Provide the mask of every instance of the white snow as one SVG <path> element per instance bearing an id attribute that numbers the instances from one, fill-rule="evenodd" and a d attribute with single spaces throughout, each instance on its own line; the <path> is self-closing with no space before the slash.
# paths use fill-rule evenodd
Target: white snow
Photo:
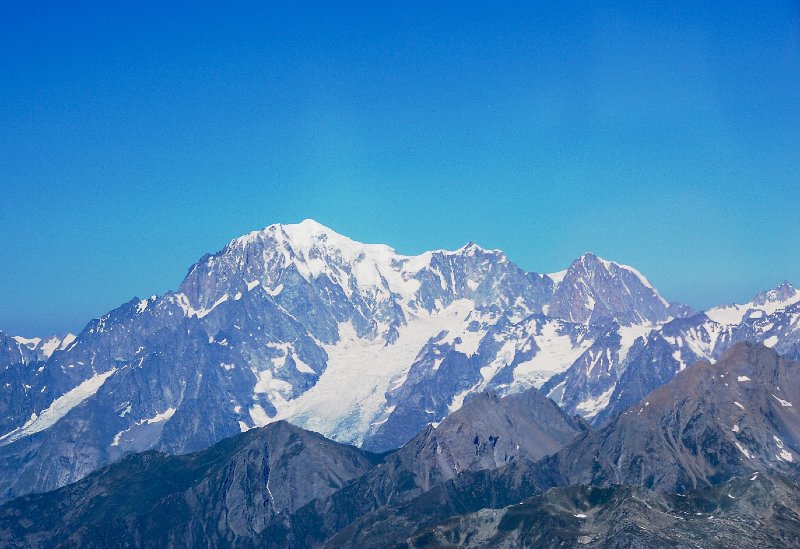
<path id="1" fill-rule="evenodd" d="M 169 407 L 163 412 L 157 414 L 151 418 L 141 420 L 142 423 L 152 424 L 166 421 L 172 418 L 177 409 L 173 407 Z"/>
<path id="2" fill-rule="evenodd" d="M 45 358 L 49 358 L 55 350 L 61 346 L 62 343 L 63 342 L 56 337 L 52 337 L 40 345 L 40 350 Z"/>
<path id="3" fill-rule="evenodd" d="M 550 320 L 542 325 L 539 333 L 533 333 L 532 337 L 540 350 L 531 359 L 517 365 L 513 373 L 515 382 L 526 384 L 539 388 L 543 385 L 554 375 L 562 372 L 569 368 L 591 345 L 594 340 L 587 338 L 581 339 L 574 344 L 567 332 L 559 333 L 560 321 Z"/>
<path id="4" fill-rule="evenodd" d="M 749 459 L 751 458 L 751 456 L 749 452 L 744 448 L 741 445 L 737 440 L 735 444 L 737 448 L 741 451 L 743 455 Z"/>
<path id="5" fill-rule="evenodd" d="M 734 404 L 741 409 L 744 410 L 745 408 L 742 404 L 737 401 L 734 401 Z"/>
<path id="6" fill-rule="evenodd" d="M 620 326 L 618 332 L 621 337 L 619 355 L 619 363 L 623 363 L 630 349 L 638 338 L 646 336 L 651 331 L 658 328 L 660 325 L 642 324 L 636 324 L 628 326 Z"/>
<path id="7" fill-rule="evenodd" d="M 206 309 L 204 308 L 197 311 L 196 314 L 198 318 L 202 318 L 206 316 L 218 306 L 224 302 L 228 300 L 228 295 L 226 292 L 223 296 L 213 303 L 211 307 Z"/>
<path id="8" fill-rule="evenodd" d="M 359 289 L 373 289 L 379 300 L 386 299 L 393 293 L 403 296 L 405 302 L 411 301 L 420 284 L 411 274 L 430 264 L 430 253 L 415 258 L 399 255 L 391 247 L 380 244 L 365 244 L 354 241 L 312 220 L 307 219 L 298 224 L 288 225 L 272 225 L 261 231 L 233 241 L 232 245 L 246 245 L 254 239 L 263 238 L 268 235 L 276 239 L 284 254 L 284 267 L 293 264 L 301 276 L 309 280 L 325 275 L 340 285 L 348 296 L 351 292 L 351 279 Z M 346 264 L 350 267 L 351 273 L 344 272 L 340 267 Z"/>
<path id="9" fill-rule="evenodd" d="M 173 407 L 169 407 L 164 412 L 156 413 L 152 418 L 144 418 L 137 421 L 128 428 L 117 433 L 112 440 L 111 446 L 119 446 L 120 441 L 123 434 L 138 426 L 149 424 L 153 424 L 165 422 L 172 418 L 177 409 Z M 128 412 L 130 409 L 130 404 L 128 407 Z"/>
<path id="10" fill-rule="evenodd" d="M 765 303 L 757 305 L 752 301 L 744 304 L 736 304 L 716 307 L 706 311 L 706 315 L 716 322 L 728 325 L 740 324 L 746 315 L 752 318 L 762 318 L 763 314 L 770 315 L 782 310 L 791 305 L 800 301 L 800 292 L 795 292 L 794 295 L 782 301 L 770 296 Z"/>
<path id="11" fill-rule="evenodd" d="M 302 373 L 315 374 L 317 373 L 296 354 L 293 354 L 293 359 L 297 370 Z"/>
<path id="12" fill-rule="evenodd" d="M 725 325 L 731 325 L 740 324 L 748 308 L 747 306 L 733 305 L 728 306 L 723 306 L 710 309 L 704 312 L 708 317 L 715 322 Z"/>
<path id="13" fill-rule="evenodd" d="M 738 376 L 737 379 L 738 382 L 742 382 L 751 381 L 751 379 L 747 376 Z"/>
<path id="14" fill-rule="evenodd" d="M 227 293 L 218 299 L 208 308 L 194 308 L 189 301 L 188 297 L 182 293 L 176 293 L 174 296 L 179 306 L 183 309 L 185 316 L 190 317 L 196 316 L 198 318 L 204 318 L 218 306 L 227 301 L 229 297 Z"/>
<path id="15" fill-rule="evenodd" d="M 264 287 L 264 290 L 270 295 L 274 297 L 279 295 L 283 290 L 284 287 L 282 283 L 272 289 Z"/>
<path id="16" fill-rule="evenodd" d="M 733 431 L 731 432 L 738 433 L 740 430 L 738 424 L 735 424 L 731 430 Z"/>
<path id="17" fill-rule="evenodd" d="M 568 269 L 566 269 L 561 271 L 553 273 L 549 273 L 547 276 L 553 280 L 553 281 L 556 285 L 560 284 L 563 280 L 568 271 Z"/>
<path id="18" fill-rule="evenodd" d="M 764 340 L 763 344 L 768 347 L 774 347 L 777 343 L 779 339 L 778 336 L 772 336 Z"/>
<path id="19" fill-rule="evenodd" d="M 460 343 L 454 343 L 454 349 L 464 354 L 469 357 L 474 355 L 477 351 L 485 332 L 479 330 L 473 332 L 465 330 L 456 334 L 460 339 Z"/>
<path id="20" fill-rule="evenodd" d="M 585 418 L 589 419 L 593 417 L 608 406 L 610 398 L 616 385 L 616 384 L 610 387 L 600 395 L 596 397 L 587 399 L 583 401 L 576 406 L 576 411 Z"/>
<path id="21" fill-rule="evenodd" d="M 406 325 L 398 327 L 399 337 L 394 344 L 387 344 L 381 336 L 371 340 L 359 338 L 350 323 L 339 324 L 340 339 L 336 344 L 323 346 L 328 358 L 327 367 L 313 387 L 298 397 L 283 403 L 274 403 L 279 413 L 271 420 L 287 419 L 303 427 L 344 442 L 360 444 L 372 424 L 385 418 L 390 411 L 386 406 L 386 393 L 404 382 L 410 367 L 425 343 L 444 329 L 450 332 L 462 334 L 460 330 L 473 307 L 471 302 L 461 299 L 437 314 L 421 313 Z"/>
<path id="22" fill-rule="evenodd" d="M 579 513 L 574 515 L 577 518 L 582 518 L 580 519 L 586 518 L 587 515 L 583 513 Z"/>
<path id="23" fill-rule="evenodd" d="M 255 425 L 260 427 L 266 425 L 272 421 L 266 413 L 262 406 L 259 404 L 255 404 L 249 409 L 249 414 Z"/>
<path id="24" fill-rule="evenodd" d="M 27 347 L 32 350 L 36 349 L 40 342 L 41 342 L 41 338 L 27 338 L 20 336 L 13 336 L 13 339 L 18 343 Z"/>
<path id="25" fill-rule="evenodd" d="M 267 394 L 271 402 L 276 405 L 281 402 L 285 402 L 292 392 L 292 388 L 291 384 L 283 380 L 274 377 L 272 371 L 268 369 L 260 371 L 252 370 L 256 376 L 256 383 L 253 390 L 254 394 Z"/>
<path id="26" fill-rule="evenodd" d="M 502 347 L 497 353 L 495 359 L 486 366 L 483 367 L 479 370 L 485 386 L 489 383 L 500 369 L 512 363 L 515 357 L 517 349 L 516 348 L 517 341 L 514 339 L 509 339 L 503 343 Z"/>
<path id="27" fill-rule="evenodd" d="M 69 345 L 75 341 L 76 337 L 74 334 L 68 333 L 62 337 L 57 336 L 53 336 L 45 340 L 38 338 L 29 339 L 18 336 L 13 336 L 17 343 L 24 345 L 31 350 L 38 350 L 44 358 L 49 358 L 57 350 L 65 350 Z"/>
<path id="28" fill-rule="evenodd" d="M 782 407 L 792 407 L 792 403 L 788 401 L 782 399 L 773 394 L 771 395 L 780 403 Z"/>
<path id="29" fill-rule="evenodd" d="M 773 434 L 773 438 L 778 448 L 779 454 L 775 456 L 780 460 L 791 462 L 793 462 L 793 457 L 792 453 L 785 449 L 784 445 L 781 439 Z"/>
<path id="30" fill-rule="evenodd" d="M 63 417 L 72 409 L 96 393 L 106 380 L 115 373 L 117 369 L 112 369 L 106 372 L 94 375 L 55 400 L 45 409 L 38 414 L 34 414 L 24 425 L 4 435 L 0 439 L 5 444 L 44 430 L 52 426 Z"/>
<path id="31" fill-rule="evenodd" d="M 260 284 L 260 280 L 254 280 L 250 282 L 248 282 L 246 283 L 248 291 L 252 291 L 254 288 Z"/>
<path id="32" fill-rule="evenodd" d="M 71 333 L 67 333 L 62 340 L 61 344 L 59 348 L 60 350 L 64 350 L 68 347 L 76 340 L 76 336 L 75 335 Z"/>

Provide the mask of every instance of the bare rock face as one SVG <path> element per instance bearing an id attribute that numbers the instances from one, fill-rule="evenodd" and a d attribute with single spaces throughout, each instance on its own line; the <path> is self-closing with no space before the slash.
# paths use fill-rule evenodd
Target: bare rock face
<path id="1" fill-rule="evenodd" d="M 659 322 L 668 318 L 670 306 L 640 273 L 632 268 L 602 259 L 588 252 L 575 261 L 567 270 L 555 291 L 548 312 L 553 317 L 580 323 L 601 323 L 615 320 L 624 325 Z"/>
<path id="2" fill-rule="evenodd" d="M 522 393 L 514 394 L 501 398 L 492 392 L 472 396 L 462 408 L 446 418 L 436 427 L 428 427 L 387 459 L 387 463 L 370 472 L 370 477 L 392 470 L 411 474 L 419 491 L 424 491 L 463 472 L 498 469 L 514 461 L 536 461 L 559 450 L 580 432 L 582 427 L 537 390 L 531 389 Z"/>
<path id="3" fill-rule="evenodd" d="M 378 458 L 352 447 L 336 443 L 282 421 L 226 440 L 204 451 L 183 456 L 169 456 L 153 451 L 133 455 L 59 491 L 23 497 L 0 507 L 0 539 L 3 545 L 22 545 L 32 547 L 72 546 L 101 547 L 130 544 L 146 547 L 213 545 L 247 545 L 309 501 L 329 495 L 372 467 Z"/>
<path id="4" fill-rule="evenodd" d="M 487 509 L 459 516 L 421 530 L 395 546 L 400 548 L 441 547 L 479 548 L 570 547 L 605 548 L 654 547 L 716 548 L 743 547 L 794 547 L 800 540 L 800 490 L 793 479 L 779 475 L 761 473 L 756 475 L 733 479 L 721 485 L 680 495 L 653 492 L 639 486 L 621 485 L 601 488 L 584 486 L 554 489 L 514 505 L 498 509 Z"/>
<path id="5" fill-rule="evenodd" d="M 535 461 L 556 452 L 575 437 L 582 429 L 578 423 L 564 414 L 552 401 L 544 397 L 539 391 L 533 389 L 501 398 L 493 393 L 484 393 L 471 397 L 461 409 L 446 418 L 434 429 L 429 430 L 415 438 L 408 446 L 416 448 L 425 447 L 442 471 L 451 471 L 453 476 L 462 471 L 492 469 L 504 466 L 515 459 Z"/>
<path id="6" fill-rule="evenodd" d="M 344 528 L 365 518 L 390 506 L 411 505 L 417 498 L 465 475 L 487 473 L 501 470 L 515 463 L 529 463 L 555 452 L 582 431 L 583 425 L 565 414 L 552 402 L 534 389 L 500 398 L 495 394 L 481 394 L 470 398 L 463 407 L 449 416 L 436 427 L 430 426 L 363 476 L 327 498 L 312 503 L 299 512 L 303 519 L 294 523 L 305 525 L 292 530 L 298 541 L 311 544 L 320 542 Z"/>
<path id="7" fill-rule="evenodd" d="M 428 428 L 400 450 L 388 456 L 380 456 L 334 442 L 282 421 L 227 439 L 201 452 L 183 456 L 169 456 L 154 452 L 133 455 L 59 491 L 19 498 L 0 508 L 0 540 L 33 546 L 63 543 L 97 547 L 140 539 L 144 546 L 212 544 L 256 545 L 315 544 L 361 517 L 388 504 L 408 501 L 463 472 L 495 470 L 518 460 L 534 460 L 556 451 L 579 432 L 580 426 L 534 389 L 502 399 L 493 394 L 477 395 L 436 428 Z"/>
<path id="8" fill-rule="evenodd" d="M 585 545 L 592 547 L 664 546 L 725 547 L 738 537 L 756 546 L 793 546 L 799 538 L 800 495 L 797 486 L 800 421 L 794 403 L 800 401 L 800 362 L 784 359 L 762 344 L 738 343 L 716 363 L 697 362 L 597 431 L 585 431 L 585 423 L 570 418 L 535 389 L 500 398 L 491 393 L 474 396 L 436 427 L 430 426 L 397 451 L 380 457 L 280 422 L 233 437 L 195 454 L 174 457 L 154 452 L 135 454 L 59 491 L 19 498 L 0 507 L 0 542 L 37 547 L 59 545 L 101 547 L 128 544 L 147 546 L 382 547 L 386 546 L 547 547 Z"/>
<path id="9" fill-rule="evenodd" d="M 389 546 L 408 547 L 553 547 L 583 545 L 598 547 L 656 546 L 719 547 L 734 545 L 739 533 L 756 546 L 794 546 L 800 538 L 800 493 L 797 489 L 798 430 L 800 423 L 794 403 L 800 396 L 800 362 L 787 360 L 763 345 L 739 342 L 717 363 L 699 362 L 687 368 L 601 429 L 585 432 L 555 454 L 533 463 L 520 461 L 495 470 L 464 473 L 404 503 L 395 504 L 372 513 L 342 528 L 329 541 L 329 547 Z M 710 521 L 723 514 L 718 523 Z"/>
<path id="10" fill-rule="evenodd" d="M 603 428 L 586 434 L 556 455 L 552 463 L 559 470 L 564 484 L 635 484 L 662 491 L 684 491 L 719 483 L 731 477 L 769 469 L 789 471 L 800 459 L 800 412 L 794 404 L 800 402 L 800 363 L 782 358 L 774 351 L 760 344 L 738 343 L 716 363 L 699 362 L 681 372 L 665 385 L 654 391 Z"/>

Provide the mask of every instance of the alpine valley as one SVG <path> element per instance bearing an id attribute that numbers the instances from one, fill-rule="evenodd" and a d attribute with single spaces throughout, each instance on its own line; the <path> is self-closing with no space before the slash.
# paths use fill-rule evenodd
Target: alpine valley
<path id="1" fill-rule="evenodd" d="M 0 503 L 0 540 L 7 546 L 189 546 L 368 547 L 729 546 L 747 538 L 754 545 L 794 545 L 800 540 L 800 493 L 795 462 L 800 458 L 800 362 L 800 292 L 786 282 L 745 302 L 701 311 L 666 301 L 638 270 L 586 253 L 558 274 L 525 273 L 501 252 L 469 244 L 460 249 L 404 257 L 385 245 L 358 243 L 309 219 L 294 225 L 272 225 L 239 238 L 193 265 L 177 291 L 129 302 L 90 323 L 79 333 L 32 339 L 0 334 Z M 748 521 L 761 525 L 756 534 L 744 527 Z"/>

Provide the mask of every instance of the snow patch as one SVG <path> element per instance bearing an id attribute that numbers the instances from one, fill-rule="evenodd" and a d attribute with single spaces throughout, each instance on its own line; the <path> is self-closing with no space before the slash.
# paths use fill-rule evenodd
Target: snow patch
<path id="1" fill-rule="evenodd" d="M 771 395 L 780 403 L 782 407 L 792 407 L 792 403 L 788 401 L 782 399 L 773 394 Z"/>
<path id="2" fill-rule="evenodd" d="M 568 269 L 566 269 L 561 271 L 553 273 L 548 274 L 547 276 L 557 285 L 562 283 L 564 278 L 568 271 Z"/>
<path id="3" fill-rule="evenodd" d="M 744 448 L 741 445 L 737 440 L 735 444 L 742 454 L 750 460 L 751 456 L 749 452 Z"/>
<path id="4" fill-rule="evenodd" d="M 265 287 L 264 286 L 264 291 L 270 295 L 271 296 L 275 297 L 279 295 L 283 290 L 284 287 L 282 283 L 272 289 Z"/>
<path id="5" fill-rule="evenodd" d="M 594 340 L 586 338 L 581 339 L 574 343 L 568 334 L 559 332 L 560 322 L 552 320 L 544 323 L 537 334 L 533 329 L 531 336 L 539 349 L 532 358 L 517 365 L 513 373 L 515 382 L 533 386 L 539 388 L 555 375 L 568 369 L 591 345 Z"/>
<path id="6" fill-rule="evenodd" d="M 255 404 L 249 409 L 249 414 L 255 425 L 261 427 L 268 424 L 271 420 L 263 408 L 260 404 Z"/>
<path id="7" fill-rule="evenodd" d="M 192 306 L 187 296 L 183 293 L 179 293 L 174 296 L 178 304 L 182 309 L 186 317 L 191 317 L 204 318 L 218 306 L 228 300 L 228 294 L 226 293 L 218 299 L 208 308 L 201 308 L 197 309 Z"/>
<path id="8" fill-rule="evenodd" d="M 4 445 L 19 439 L 44 430 L 50 427 L 62 418 L 71 410 L 96 393 L 106 380 L 116 372 L 116 367 L 106 372 L 94 375 L 52 402 L 50 406 L 38 414 L 34 414 L 24 425 L 0 437 L 0 441 L 4 441 L 0 445 Z"/>
<path id="9" fill-rule="evenodd" d="M 576 411 L 581 414 L 584 418 L 589 419 L 593 417 L 608 406 L 610 398 L 616 385 L 616 384 L 610 387 L 600 395 L 596 397 L 587 399 L 583 401 L 576 406 Z"/>

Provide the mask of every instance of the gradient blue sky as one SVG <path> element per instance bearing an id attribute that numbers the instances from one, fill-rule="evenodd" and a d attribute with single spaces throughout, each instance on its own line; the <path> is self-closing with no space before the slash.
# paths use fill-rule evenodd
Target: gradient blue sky
<path id="1" fill-rule="evenodd" d="M 647 7 L 638 3 L 555 2 L 556 8 L 497 2 L 251 3 L 80 3 L 5 1 L 0 26 L 0 329 L 27 336 L 82 328 L 85 322 L 130 299 L 175 288 L 192 262 L 236 236 L 274 222 L 295 222 L 309 216 L 357 240 L 388 243 L 404 254 L 460 246 L 469 240 L 501 249 L 526 270 L 558 271 L 586 250 L 638 267 L 669 299 L 697 306 L 743 300 L 785 278 L 800 284 L 800 8 L 797 2 L 726 2 Z"/>

